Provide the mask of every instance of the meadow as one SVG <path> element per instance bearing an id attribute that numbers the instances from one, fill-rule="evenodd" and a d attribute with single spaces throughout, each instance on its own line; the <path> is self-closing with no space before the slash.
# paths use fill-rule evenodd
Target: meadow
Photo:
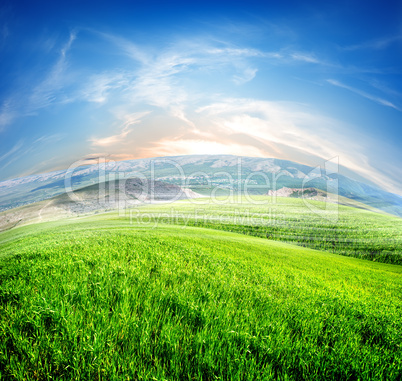
<path id="1" fill-rule="evenodd" d="M 134 223 L 151 228 L 156 226 L 160 223 L 167 223 L 184 226 L 194 226 L 233 232 L 284 242 L 343 255 L 387 263 L 402 265 L 402 218 L 361 208 L 330 204 L 325 210 L 325 202 L 284 197 L 273 198 L 266 196 L 233 197 L 229 196 L 203 199 L 183 200 L 171 204 L 157 205 L 151 205 L 130 210 L 123 214 Z"/>
<path id="2" fill-rule="evenodd" d="M 184 221 L 201 222 L 181 216 L 181 225 L 174 224 L 174 216 L 167 217 L 169 210 L 190 212 L 190 203 L 182 201 L 171 205 L 157 205 L 141 208 L 141 218 L 135 209 L 129 217 L 120 217 L 116 212 L 18 227 L 0 234 L 0 380 L 333 380 L 400 380 L 402 376 L 402 267 L 360 259 L 288 244 L 270 239 L 224 231 L 205 220 L 204 227 L 184 227 Z M 209 205 L 209 216 L 230 213 L 230 207 Z M 394 234 L 395 224 L 390 223 L 380 232 L 387 237 Z M 361 227 L 349 225 L 350 232 L 357 232 Z M 394 236 L 396 249 L 400 250 L 398 236 Z M 357 212 L 349 211 L 350 223 Z M 369 212 L 357 211 L 370 217 Z"/>

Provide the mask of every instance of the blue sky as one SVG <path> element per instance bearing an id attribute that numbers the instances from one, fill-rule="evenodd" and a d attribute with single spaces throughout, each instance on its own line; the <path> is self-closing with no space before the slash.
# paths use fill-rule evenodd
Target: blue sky
<path id="1" fill-rule="evenodd" d="M 69 167 L 75 161 L 103 156 L 116 160 L 173 155 L 209 153 L 281 158 L 314 165 L 337 156 L 340 164 L 390 192 L 401 194 L 402 158 L 400 147 L 402 136 L 402 8 L 401 2 L 339 1 L 285 2 L 281 5 L 269 2 L 182 2 L 128 1 L 98 2 L 3 1 L 0 10 L 0 180 Z"/>

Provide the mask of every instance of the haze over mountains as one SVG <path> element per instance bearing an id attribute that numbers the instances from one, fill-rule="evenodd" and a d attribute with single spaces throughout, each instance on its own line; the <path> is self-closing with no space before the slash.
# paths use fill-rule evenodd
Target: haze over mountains
<path id="1" fill-rule="evenodd" d="M 98 164 L 73 167 L 69 169 L 4 181 L 0 183 L 0 211 L 6 210 L 44 200 L 73 190 L 104 182 L 115 183 L 124 182 L 130 178 L 158 180 L 188 189 L 200 194 L 209 195 L 223 195 L 235 192 L 255 194 L 265 194 L 269 191 L 277 191 L 284 187 L 293 188 L 315 188 L 342 196 L 395 215 L 402 216 L 402 198 L 378 188 L 349 178 L 338 173 L 336 166 L 325 168 L 314 168 L 286 160 L 243 157 L 227 155 L 190 155 L 160 158 L 153 158 L 114 162 L 102 161 Z"/>

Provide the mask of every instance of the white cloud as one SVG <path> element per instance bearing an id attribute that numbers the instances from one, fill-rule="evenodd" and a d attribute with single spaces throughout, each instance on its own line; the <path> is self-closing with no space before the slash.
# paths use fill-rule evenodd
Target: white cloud
<path id="1" fill-rule="evenodd" d="M 157 142 L 155 146 L 144 151 L 145 155 L 154 156 L 156 149 L 159 156 L 189 155 L 194 154 L 218 154 L 222 155 L 229 154 L 256 157 L 264 157 L 265 152 L 255 147 L 248 145 L 215 141 L 200 139 L 171 139 L 162 139 Z"/>
<path id="2" fill-rule="evenodd" d="M 246 83 L 250 81 L 255 77 L 258 70 L 254 68 L 247 68 L 243 71 L 242 75 L 236 75 L 233 77 L 233 81 L 238 85 L 240 85 Z"/>
<path id="3" fill-rule="evenodd" d="M 90 139 L 92 146 L 101 147 L 109 147 L 115 145 L 124 141 L 132 130 L 131 126 L 140 123 L 142 118 L 150 113 L 147 111 L 145 112 L 136 113 L 125 116 L 125 120 L 121 127 L 121 133 L 102 138 L 94 138 Z"/>
<path id="4" fill-rule="evenodd" d="M 122 132 L 119 134 L 110 136 L 103 138 L 94 138 L 90 140 L 93 146 L 107 147 L 123 141 L 131 130 L 127 128 L 123 128 Z"/>
<path id="5" fill-rule="evenodd" d="M 147 102 L 151 105 L 166 109 L 173 105 L 180 105 L 188 99 L 188 94 L 184 87 L 180 85 L 180 81 L 177 78 L 178 75 L 188 70 L 189 66 L 195 63 L 195 59 L 184 54 L 173 51 L 169 51 L 163 53 L 158 56 L 150 63 L 144 66 L 138 71 L 132 88 L 135 92 L 135 97 L 140 100 Z"/>
<path id="6" fill-rule="evenodd" d="M 73 79 L 68 57 L 77 33 L 71 33 L 69 40 L 60 50 L 58 60 L 52 67 L 48 76 L 31 90 L 28 105 L 19 107 L 20 114 L 31 112 L 55 103 L 84 100 L 105 107 L 101 110 L 112 113 L 119 124 L 113 124 L 113 132 L 99 132 L 89 140 L 93 149 L 113 152 L 113 157 L 126 158 L 172 154 L 201 153 L 227 153 L 254 156 L 266 156 L 270 152 L 297 162 L 301 152 L 326 159 L 339 156 L 342 164 L 382 184 L 389 183 L 389 179 L 370 166 L 366 149 L 349 135 L 341 122 L 325 117 L 294 103 L 267 102 L 255 99 L 227 99 L 223 94 L 238 90 L 232 84 L 242 85 L 255 79 L 261 63 L 285 64 L 293 66 L 297 64 L 323 65 L 340 70 L 344 69 L 320 59 L 318 54 L 292 50 L 285 48 L 279 52 L 266 52 L 210 39 L 179 41 L 158 50 L 138 45 L 120 37 L 91 31 L 112 44 L 105 54 L 124 55 L 121 67 L 106 65 L 70 88 Z M 328 83 L 354 92 L 379 104 L 399 110 L 396 105 L 385 99 L 373 96 L 332 79 Z M 0 112 L 0 128 L 13 120 L 17 107 L 4 104 Z M 134 125 L 139 125 L 150 112 L 134 114 L 132 110 L 153 109 L 153 114 L 142 124 L 140 134 Z M 218 83 L 212 83 L 217 77 Z"/>
<path id="7" fill-rule="evenodd" d="M 345 47 L 344 50 L 348 50 L 352 51 L 357 50 L 364 50 L 368 49 L 373 50 L 380 50 L 388 48 L 390 46 L 395 43 L 400 42 L 402 41 L 402 34 L 397 34 L 397 35 L 386 37 L 380 38 L 349 46 Z"/>
<path id="8" fill-rule="evenodd" d="M 76 32 L 72 31 L 67 42 L 62 47 L 59 52 L 59 57 L 55 64 L 48 70 L 48 74 L 44 78 L 35 84 L 29 83 L 23 88 L 15 91 L 4 101 L 0 111 L 0 132 L 18 118 L 34 114 L 40 109 L 45 108 L 55 103 L 66 103 L 75 100 L 73 95 L 59 91 L 69 83 L 71 79 L 66 73 L 68 66 L 67 54 L 77 36 Z"/>
<path id="9" fill-rule="evenodd" d="M 350 86 L 344 84 L 336 80 L 332 79 L 328 79 L 327 82 L 335 86 L 346 89 L 359 95 L 365 98 L 384 106 L 390 107 L 398 111 L 402 111 L 401 109 L 391 102 L 382 98 L 376 96 Z"/>
<path id="10" fill-rule="evenodd" d="M 273 143 L 287 146 L 299 151 L 305 151 L 312 155 L 328 158 L 338 155 L 340 151 L 336 147 L 333 131 L 334 127 L 338 127 L 341 123 L 319 115 L 315 115 L 302 110 L 299 105 L 288 103 L 270 102 L 251 99 L 228 99 L 222 102 L 198 109 L 198 113 L 206 113 L 216 126 L 225 131 L 227 135 L 234 134 L 245 134 L 265 144 L 269 145 Z"/>
<path id="11" fill-rule="evenodd" d="M 235 57 L 266 57 L 267 55 L 266 53 L 259 51 L 261 50 L 246 48 L 218 48 L 212 47 L 210 48 L 206 48 L 205 53 L 213 55 L 219 55 Z M 270 53 L 268 54 L 272 54 L 274 53 Z"/>
<path id="12" fill-rule="evenodd" d="M 218 141 L 237 134 L 251 138 L 259 142 L 270 151 L 275 146 L 283 150 L 285 146 L 287 159 L 298 161 L 299 153 L 303 152 L 311 156 L 317 156 L 325 160 L 339 156 L 340 164 L 388 189 L 399 192 L 398 184 L 383 173 L 369 164 L 368 154 L 364 138 L 356 139 L 347 134 L 347 127 L 339 121 L 303 110 L 299 105 L 292 103 L 269 102 L 250 99 L 226 99 L 228 100 L 197 109 L 199 114 L 206 114 L 214 125 L 211 130 L 216 131 L 216 140 Z M 244 154 L 239 149 L 236 154 Z"/>
<path id="13" fill-rule="evenodd" d="M 145 65 L 148 64 L 151 58 L 150 54 L 147 53 L 144 48 L 142 48 L 130 41 L 126 39 L 119 36 L 114 35 L 93 30 L 90 30 L 94 33 L 107 40 L 120 49 L 127 55 L 131 58 Z"/>
<path id="14" fill-rule="evenodd" d="M 300 52 L 292 52 L 287 55 L 283 55 L 282 60 L 284 62 L 289 60 L 292 62 L 298 62 L 317 65 L 341 72 L 345 72 L 350 69 L 343 67 L 339 64 L 322 58 L 317 57 L 317 54 L 313 53 L 308 53 L 298 51 Z M 364 70 L 361 67 L 360 70 Z"/>
<path id="15" fill-rule="evenodd" d="M 24 148 L 24 142 L 21 140 L 16 143 L 11 149 L 0 157 L 0 169 L 3 170 L 9 166 L 13 163 L 30 154 L 35 153 L 42 149 L 46 145 L 53 144 L 61 140 L 65 135 L 63 134 L 53 134 L 51 135 L 44 135 L 27 144 L 26 144 Z"/>
<path id="16" fill-rule="evenodd" d="M 1 166 L 0 169 L 3 170 L 12 164 L 12 163 L 17 161 L 32 151 L 32 146 L 29 147 L 23 150 L 22 149 L 23 145 L 23 141 L 20 141 L 15 144 L 13 148 L 4 154 L 0 157 L 0 162 Z"/>
<path id="17" fill-rule="evenodd" d="M 363 136 L 354 136 L 348 130 L 348 126 L 338 120 L 333 119 L 317 114 L 307 107 L 295 103 L 273 102 L 239 98 L 233 98 L 199 107 L 191 117 L 185 115 L 180 108 L 172 109 L 170 115 L 163 117 L 152 115 L 148 118 L 148 126 L 155 126 L 152 117 L 158 117 L 157 122 L 170 127 L 154 131 L 152 127 L 148 134 L 141 133 L 141 143 L 138 143 L 138 135 L 130 135 L 130 120 L 121 126 L 121 133 L 98 139 L 92 139 L 93 146 L 113 149 L 113 157 L 119 154 L 121 159 L 173 155 L 216 153 L 265 157 L 276 157 L 301 162 L 306 158 L 318 157 L 325 160 L 338 156 L 340 164 L 385 188 L 398 193 L 398 184 L 383 172 L 370 165 L 369 153 L 366 148 L 370 146 Z M 172 117 L 185 121 L 187 129 L 180 128 L 171 121 Z M 135 117 L 133 122 L 138 124 L 139 118 Z"/>
<path id="18" fill-rule="evenodd" d="M 88 82 L 80 92 L 80 97 L 87 101 L 96 103 L 101 104 L 105 103 L 108 99 L 111 91 L 118 89 L 126 88 L 128 85 L 128 79 L 124 73 L 118 72 L 116 73 L 112 72 L 108 73 L 96 74 L 91 77 Z"/>
<path id="19" fill-rule="evenodd" d="M 47 107 L 52 104 L 58 102 L 66 103 L 73 100 L 66 96 L 58 94 L 58 91 L 68 83 L 65 72 L 67 67 L 67 54 L 76 38 L 77 34 L 75 31 L 72 31 L 67 42 L 60 50 L 59 59 L 50 70 L 48 75 L 34 88 L 28 100 L 27 110 L 26 111 L 28 114 L 34 112 L 39 109 Z"/>
<path id="20" fill-rule="evenodd" d="M 16 116 L 13 105 L 12 106 L 13 103 L 11 99 L 7 99 L 3 104 L 1 108 L 0 115 L 0 132 L 8 125 L 12 123 Z"/>
<path id="21" fill-rule="evenodd" d="M 41 136 L 32 143 L 33 145 L 38 143 L 45 144 L 52 144 L 57 142 L 63 139 L 66 135 L 62 133 L 57 133 L 59 134 L 45 135 Z"/>
<path id="22" fill-rule="evenodd" d="M 59 58 L 50 70 L 48 75 L 28 92 L 28 97 L 18 95 L 19 104 L 8 110 L 0 111 L 0 127 L 11 123 L 17 116 L 32 115 L 38 110 L 56 103 L 66 103 L 85 100 L 98 105 L 105 105 L 110 99 L 111 94 L 117 94 L 121 103 L 129 105 L 142 103 L 161 108 L 177 116 L 188 124 L 188 118 L 185 111 L 188 103 L 200 96 L 186 85 L 183 76 L 192 73 L 202 73 L 223 70 L 229 73 L 227 80 L 239 85 L 252 81 L 256 77 L 258 70 L 253 60 L 261 60 L 272 59 L 281 61 L 289 59 L 279 52 L 264 52 L 257 49 L 236 46 L 213 40 L 184 40 L 174 43 L 159 51 L 145 46 L 141 46 L 121 37 L 96 31 L 89 30 L 95 35 L 109 42 L 117 51 L 134 61 L 132 69 L 111 70 L 95 73 L 86 79 L 82 79 L 82 73 L 74 73 L 70 68 L 68 54 L 77 38 L 77 32 L 72 30 L 68 40 L 60 50 Z M 295 53 L 293 59 L 314 61 L 301 53 Z"/>
<path id="23" fill-rule="evenodd" d="M 200 134 L 201 132 L 196 126 L 194 122 L 189 119 L 185 114 L 183 104 L 182 106 L 176 105 L 178 106 L 174 106 L 170 107 L 170 114 L 174 117 L 185 122 L 192 130 L 195 133 Z"/>
<path id="24" fill-rule="evenodd" d="M 23 144 L 24 143 L 20 140 L 8 151 L 1 156 L 0 157 L 0 162 L 4 162 L 8 157 L 14 154 L 22 148 Z"/>
<path id="25" fill-rule="evenodd" d="M 320 61 L 315 57 L 314 56 L 303 53 L 293 53 L 289 56 L 293 59 L 297 61 L 302 61 L 304 62 L 318 64 L 322 62 Z"/>
<path id="26" fill-rule="evenodd" d="M 118 50 L 135 61 L 136 65 L 131 71 L 124 74 L 126 81 L 122 88 L 138 102 L 145 102 L 153 106 L 168 110 L 184 109 L 183 105 L 197 96 L 193 92 L 189 93 L 188 88 L 183 82 L 182 77 L 191 73 L 212 72 L 222 68 L 230 68 L 232 81 L 239 86 L 254 79 L 259 70 L 247 60 L 257 58 L 261 59 L 272 58 L 279 59 L 281 54 L 273 52 L 267 53 L 254 49 L 231 46 L 217 47 L 212 42 L 180 41 L 158 52 L 145 47 L 140 47 L 122 38 L 106 34 L 98 33 L 104 38 L 113 43 Z M 85 90 L 88 98 L 101 102 L 105 101 L 105 93 L 114 86 L 116 80 L 111 73 L 105 73 L 99 78 L 93 78 L 85 88 L 98 89 L 92 92 Z"/>

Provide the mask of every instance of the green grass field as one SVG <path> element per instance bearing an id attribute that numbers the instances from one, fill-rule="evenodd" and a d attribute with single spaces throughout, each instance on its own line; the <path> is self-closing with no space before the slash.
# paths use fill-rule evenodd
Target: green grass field
<path id="1" fill-rule="evenodd" d="M 217 224 L 203 218 L 189 219 L 192 207 L 188 201 L 169 205 L 160 205 L 141 208 L 141 218 L 136 210 L 128 217 L 122 218 L 113 213 L 19 227 L 0 234 L 0 380 L 365 380 L 401 380 L 402 374 L 402 266 L 374 262 L 288 244 L 274 240 L 219 230 L 228 228 L 219 217 Z M 357 242 L 357 233 L 364 225 L 367 230 L 384 237 L 382 247 L 389 238 L 394 238 L 390 246 L 400 250 L 400 228 L 392 217 L 371 214 L 365 211 L 351 211 L 346 207 L 340 220 L 342 231 L 348 228 Z M 231 206 L 205 206 L 210 216 L 237 214 Z M 287 211 L 281 206 L 282 214 L 294 219 L 298 217 L 296 199 Z M 172 209 L 189 212 L 180 221 L 166 215 Z M 185 221 L 206 222 L 202 227 L 184 227 Z M 249 208 L 242 205 L 237 210 L 245 212 Z M 365 240 L 369 246 L 378 239 Z"/>
<path id="2" fill-rule="evenodd" d="M 329 205 L 336 210 L 324 211 L 325 204 L 317 201 L 307 200 L 308 206 L 300 199 L 278 197 L 274 203 L 270 196 L 254 196 L 250 198 L 242 197 L 225 198 L 194 200 L 183 200 L 173 204 L 155 205 L 128 210 L 126 216 L 136 223 L 149 228 L 155 227 L 159 222 L 187 226 L 196 226 L 240 233 L 295 244 L 306 247 L 359 258 L 382 262 L 402 265 L 402 219 L 398 217 L 340 205 L 338 211 L 336 205 Z"/>

